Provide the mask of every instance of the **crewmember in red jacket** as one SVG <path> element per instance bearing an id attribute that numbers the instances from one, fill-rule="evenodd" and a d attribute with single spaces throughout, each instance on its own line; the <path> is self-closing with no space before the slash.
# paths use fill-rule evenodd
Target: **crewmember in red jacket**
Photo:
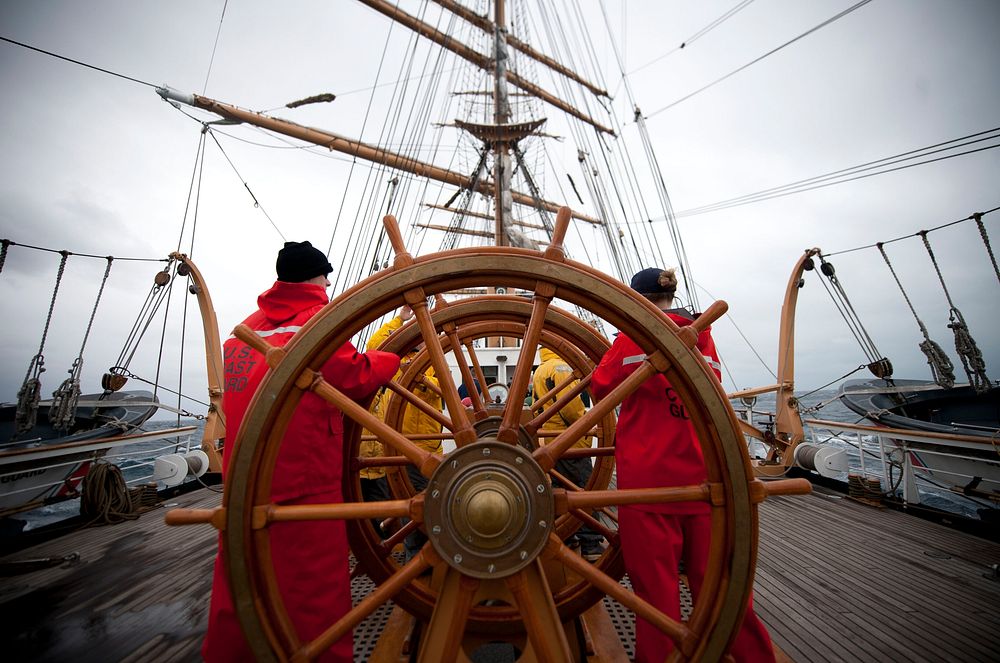
<path id="1" fill-rule="evenodd" d="M 679 563 L 682 559 L 692 593 L 696 601 L 705 576 L 711 538 L 710 506 L 702 501 L 667 504 L 640 504 L 619 507 L 619 534 L 626 567 L 636 594 L 670 617 L 680 620 Z M 616 433 L 617 486 L 621 489 L 653 488 L 702 484 L 707 478 L 702 451 L 685 406 L 664 375 L 655 374 L 622 403 Z M 593 373 L 591 388 L 598 400 L 605 397 L 640 365 L 646 353 L 624 334 L 620 333 Z M 650 268 L 640 271 L 631 279 L 631 287 L 658 306 L 678 326 L 688 326 L 694 319 L 686 309 L 671 309 L 678 281 L 673 270 Z M 739 633 L 730 651 L 736 661 L 774 661 L 773 648 L 764 624 L 754 614 L 751 601 Z M 674 647 L 670 638 L 645 620 L 636 619 L 636 662 L 662 661 Z M 698 336 L 697 349 L 720 378 L 720 362 L 709 328 Z"/>
<path id="2" fill-rule="evenodd" d="M 351 609 L 346 530 L 341 520 L 320 521 L 276 523 L 270 526 L 271 556 L 283 602 L 302 642 L 309 642 Z M 303 394 L 284 437 L 273 473 L 271 501 L 283 505 L 343 502 L 341 489 L 343 429 L 342 412 L 308 390 Z M 332 267 L 324 254 L 307 242 L 286 242 L 276 261 L 277 282 L 257 298 L 259 309 L 243 322 L 274 346 L 285 346 L 296 332 L 330 301 L 326 292 Z M 223 474 L 250 402 L 268 369 L 262 355 L 237 338 L 231 338 L 224 344 L 225 378 L 223 405 L 227 426 L 223 460 Z M 223 565 L 222 536 L 216 557 L 208 629 L 201 652 L 209 663 L 253 660 L 235 612 Z M 320 369 L 327 382 L 360 402 L 393 377 L 401 360 L 394 354 L 376 351 L 360 354 L 349 342 L 340 347 Z M 344 636 L 319 659 L 326 661 L 353 661 L 353 638 Z"/>

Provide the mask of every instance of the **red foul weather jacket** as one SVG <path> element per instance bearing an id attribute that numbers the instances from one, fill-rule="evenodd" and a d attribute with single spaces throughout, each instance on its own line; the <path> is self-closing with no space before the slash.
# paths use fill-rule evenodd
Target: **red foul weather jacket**
<path id="1" fill-rule="evenodd" d="M 621 489 L 650 488 L 701 484 L 707 479 L 701 448 L 685 407 L 665 376 L 657 373 L 623 401 L 617 425 L 616 448 L 617 486 Z M 593 373 L 591 388 L 596 398 L 602 399 L 637 369 L 646 354 L 638 345 L 624 334 L 620 333 Z M 638 510 L 680 514 L 708 513 L 709 505 L 698 502 L 682 502 L 677 504 L 633 505 Z M 697 348 L 720 378 L 719 362 L 714 341 L 708 328 L 698 336 Z M 679 326 L 689 326 L 693 320 L 680 309 L 664 313 Z"/>
<path id="2" fill-rule="evenodd" d="M 312 640 L 350 609 L 346 530 L 340 520 L 302 523 L 276 523 L 271 526 L 271 554 L 283 601 L 302 642 Z M 343 424 L 341 412 L 311 392 L 305 392 L 291 419 L 277 459 L 272 480 L 272 502 L 288 504 L 341 502 Z M 329 302 L 325 289 L 315 284 L 277 282 L 258 298 L 259 309 L 243 322 L 272 345 L 285 346 L 302 326 Z M 224 343 L 225 379 L 223 405 L 227 426 L 223 463 L 224 475 L 228 465 L 228 451 L 232 449 L 248 407 L 268 369 L 262 355 L 238 339 L 232 337 Z M 358 353 L 352 344 L 344 343 L 320 369 L 326 381 L 355 400 L 365 399 L 393 377 L 401 361 L 395 354 L 377 351 Z M 252 660 L 235 613 L 224 569 L 220 535 L 220 553 L 216 558 L 208 629 L 202 652 L 207 662 Z M 346 635 L 321 660 L 352 660 L 352 640 Z"/>

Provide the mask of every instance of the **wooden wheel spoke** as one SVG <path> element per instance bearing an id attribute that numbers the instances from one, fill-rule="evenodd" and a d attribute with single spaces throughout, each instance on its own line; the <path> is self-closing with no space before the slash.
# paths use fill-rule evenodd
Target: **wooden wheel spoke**
<path id="1" fill-rule="evenodd" d="M 606 526 L 590 514 L 584 511 L 577 509 L 573 509 L 568 512 L 583 524 L 587 526 L 592 530 L 600 534 L 607 539 L 609 543 L 613 544 L 617 542 L 618 538 L 618 534 L 617 530 L 613 530 Z M 600 512 L 610 515 L 603 508 Z"/>
<path id="2" fill-rule="evenodd" d="M 608 538 L 607 532 L 617 535 L 590 515 L 578 509 L 571 509 L 568 511 L 579 520 L 584 522 Z M 578 492 L 586 492 L 586 489 L 577 485 L 569 479 L 553 468 L 548 473 L 567 489 L 567 491 Z M 599 511 L 616 523 L 618 522 L 617 517 L 604 507 L 597 507 L 595 510 Z"/>
<path id="3" fill-rule="evenodd" d="M 535 351 L 538 346 L 546 314 L 556 289 L 551 283 L 539 281 L 536 285 L 531 314 L 524 335 L 521 349 L 501 423 L 497 436 L 498 440 L 512 444 L 516 443 L 524 396 L 528 388 Z"/>
<path id="4" fill-rule="evenodd" d="M 539 661 L 561 662 L 571 660 L 569 645 L 556 608 L 551 591 L 540 560 L 536 558 L 532 563 L 517 573 L 505 579 L 506 586 L 511 592 L 524 623 L 529 641 Z"/>
<path id="5" fill-rule="evenodd" d="M 406 402 L 439 423 L 447 429 L 454 431 L 454 426 L 451 419 L 419 397 L 414 393 L 393 380 L 386 384 L 386 388 L 402 398 Z"/>
<path id="6" fill-rule="evenodd" d="M 476 433 L 462 404 L 446 361 L 440 338 L 433 321 L 422 289 L 407 293 L 407 302 L 413 311 L 438 381 L 441 386 L 441 392 L 451 419 L 456 445 L 460 447 L 476 440 Z"/>
<path id="7" fill-rule="evenodd" d="M 324 380 L 319 373 L 305 371 L 298 381 L 300 388 L 311 390 L 319 396 L 339 409 L 347 416 L 377 436 L 380 440 L 408 458 L 424 476 L 430 477 L 441 461 L 440 457 L 419 447 L 400 433 Z"/>
<path id="8" fill-rule="evenodd" d="M 567 547 L 555 535 L 550 535 L 550 540 L 545 552 L 559 561 L 603 592 L 631 610 L 638 616 L 653 624 L 674 641 L 679 646 L 682 641 L 690 635 L 690 628 L 666 615 L 647 602 L 626 589 L 617 581 L 604 573 L 598 568 L 575 553 Z"/>
<path id="9" fill-rule="evenodd" d="M 444 329 L 449 340 L 451 349 L 456 359 L 467 392 L 471 401 L 476 419 L 484 419 L 487 415 L 481 391 L 486 389 L 486 385 L 479 381 L 479 389 L 475 388 L 474 378 L 464 355 L 461 342 L 456 327 L 453 323 L 449 323 Z"/>
<path id="10" fill-rule="evenodd" d="M 533 454 L 535 459 L 544 470 L 550 470 L 563 453 L 637 389 L 650 377 L 658 371 L 651 356 L 644 360 L 634 372 L 580 418 L 572 424 L 551 442 L 536 450 Z M 664 361 L 662 356 L 656 359 Z"/>
<path id="11" fill-rule="evenodd" d="M 312 660 L 316 658 L 384 603 L 394 597 L 422 573 L 431 566 L 430 558 L 426 551 L 429 544 L 420 553 L 367 596 L 356 606 L 311 642 L 307 643 L 293 655 L 293 660 Z"/>
<path id="12" fill-rule="evenodd" d="M 529 410 L 534 413 L 541 411 L 547 402 L 556 398 L 557 394 L 571 381 L 579 377 L 574 374 L 570 374 L 558 382 L 550 389 L 540 395 L 536 394 L 535 399 Z"/>
<path id="13" fill-rule="evenodd" d="M 418 529 L 420 523 L 415 520 L 411 520 L 403 526 L 387 539 L 383 540 L 378 546 L 379 551 L 382 552 L 383 557 L 390 555 L 397 544 L 402 543 L 409 534 Z"/>
<path id="14" fill-rule="evenodd" d="M 413 508 L 415 498 L 372 502 L 359 502 L 295 505 L 284 506 L 273 504 L 260 505 L 253 508 L 253 529 L 260 529 L 277 522 L 327 520 L 355 520 L 394 517 L 404 517 L 413 518 L 417 509 Z"/>
<path id="15" fill-rule="evenodd" d="M 722 483 L 705 484 L 674 487 L 634 489 L 600 490 L 575 492 L 569 491 L 556 491 L 555 498 L 556 513 L 560 515 L 574 509 L 589 510 L 604 506 L 638 504 L 656 504 L 686 502 L 708 502 L 715 506 L 719 506 L 725 503 Z"/>
<path id="16" fill-rule="evenodd" d="M 586 390 L 590 383 L 593 374 L 591 372 L 570 389 L 557 398 L 551 406 L 545 407 L 544 411 L 539 414 L 524 426 L 530 432 L 535 432 L 547 421 L 560 412 L 563 408 Z M 577 378 L 572 374 L 543 396 L 545 400 L 560 393 L 561 389 L 571 380 Z"/>
<path id="17" fill-rule="evenodd" d="M 446 572 L 430 622 L 423 636 L 419 660 L 428 661 L 452 661 L 457 660 L 470 610 L 472 609 L 476 593 L 480 585 L 480 581 L 449 567 Z"/>
<path id="18" fill-rule="evenodd" d="M 486 388 L 486 378 L 471 340 L 464 342 L 465 349 L 468 353 L 475 372 L 475 379 L 480 386 L 479 389 L 482 390 Z M 475 388 L 474 385 L 469 385 L 469 388 Z"/>
<path id="19" fill-rule="evenodd" d="M 613 456 L 615 455 L 615 446 L 608 446 L 604 447 L 571 448 L 563 452 L 561 459 L 586 458 Z M 586 434 L 589 435 L 595 435 L 600 431 L 593 429 Z"/>

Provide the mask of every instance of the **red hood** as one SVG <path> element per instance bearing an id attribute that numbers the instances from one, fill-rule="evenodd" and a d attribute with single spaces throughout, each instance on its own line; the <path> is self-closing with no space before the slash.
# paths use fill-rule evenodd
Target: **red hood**
<path id="1" fill-rule="evenodd" d="M 689 311 L 685 309 L 667 309 L 662 311 L 669 318 L 679 326 L 681 327 L 689 325 L 693 322 L 693 318 Z"/>
<path id="2" fill-rule="evenodd" d="M 307 283 L 292 283 L 280 281 L 276 281 L 273 286 L 258 297 L 258 306 L 269 322 L 278 323 L 289 319 L 305 309 L 326 305 L 330 300 L 323 286 Z"/>

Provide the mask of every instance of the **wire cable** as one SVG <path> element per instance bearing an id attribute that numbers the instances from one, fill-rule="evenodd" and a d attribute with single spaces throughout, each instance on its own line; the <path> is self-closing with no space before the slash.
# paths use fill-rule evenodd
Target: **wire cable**
<path id="1" fill-rule="evenodd" d="M 270 216 L 261 205 L 247 183 L 240 174 L 238 170 L 215 136 L 213 131 L 209 130 L 209 134 L 220 150 L 250 195 L 254 202 L 254 206 L 260 210 L 272 225 L 283 241 L 287 241 L 286 237 L 278 227 Z"/>
<path id="2" fill-rule="evenodd" d="M 128 257 L 120 257 L 105 255 L 100 255 L 68 251 L 64 251 L 67 255 L 74 256 L 92 258 L 98 258 L 104 260 L 110 259 L 118 261 L 162 262 L 169 262 L 169 258 L 150 258 Z M 0 242 L 7 246 L 16 246 L 29 249 L 62 254 L 64 250 L 55 249 L 19 243 L 8 239 L 0 239 Z"/>
<path id="3" fill-rule="evenodd" d="M 766 200 L 816 188 L 812 186 L 833 180 L 841 181 L 850 181 L 849 176 L 909 161 L 986 141 L 1000 138 L 1000 127 L 998 127 L 957 138 L 841 169 L 755 192 L 683 210 L 678 215 L 690 216 L 744 204 Z M 879 171 L 877 174 L 891 170 Z"/>
<path id="4" fill-rule="evenodd" d="M 62 60 L 117 77 L 151 87 L 156 88 L 160 86 L 107 69 L 93 65 L 61 55 L 8 38 L 0 36 L 0 40 L 31 50 Z"/>
<path id="5" fill-rule="evenodd" d="M 814 190 L 880 175 L 940 161 L 993 149 L 1000 148 L 1000 143 L 997 144 L 918 162 L 904 165 L 893 168 L 842 179 L 784 192 L 769 196 L 757 198 L 724 206 L 720 206 L 700 211 L 684 211 L 677 213 L 677 217 L 687 217 L 714 212 L 782 197 Z M 656 221 L 665 221 L 662 216 Z"/>
<path id="6" fill-rule="evenodd" d="M 919 232 L 899 237 L 893 239 L 848 249 L 822 254 L 823 257 L 829 257 L 877 247 L 883 245 L 903 240 L 908 238 L 921 236 Z M 927 233 L 935 231 L 961 223 L 965 221 L 974 220 L 977 216 L 982 217 L 996 211 L 1000 210 L 1000 206 L 978 213 L 931 228 L 925 231 Z"/>
<path id="7" fill-rule="evenodd" d="M 668 57 L 674 53 L 687 47 L 706 34 L 720 25 L 750 4 L 754 0 L 743 0 L 741 2 L 714 20 L 691 36 L 684 40 L 680 44 L 670 51 L 653 59 L 638 67 L 624 74 L 626 76 L 631 75 L 652 65 Z"/>
<path id="8" fill-rule="evenodd" d="M 843 17 L 871 2 L 871 0 L 862 0 L 854 5 L 779 46 L 708 84 L 669 104 L 646 115 L 647 120 L 693 97 L 755 64 L 760 61 Z"/>
<path id="9" fill-rule="evenodd" d="M 225 14 L 228 3 L 228 0 L 225 0 L 220 18 L 218 27 L 207 72 L 205 82 L 203 88 L 203 95 L 205 95 L 214 62 L 215 57 Z"/>

